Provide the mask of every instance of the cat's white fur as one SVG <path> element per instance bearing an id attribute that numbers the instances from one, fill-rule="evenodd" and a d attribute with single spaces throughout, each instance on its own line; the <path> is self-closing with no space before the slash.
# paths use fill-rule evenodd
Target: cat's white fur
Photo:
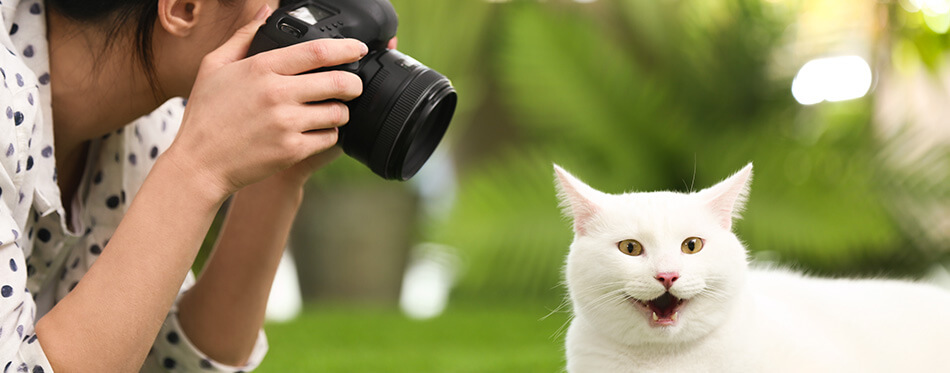
<path id="1" fill-rule="evenodd" d="M 749 269 L 745 247 L 732 232 L 731 225 L 743 207 L 751 178 L 752 164 L 711 188 L 693 193 L 654 192 L 611 195 L 596 191 L 555 165 L 559 196 L 567 214 L 573 218 L 575 234 L 564 274 L 575 314 L 566 336 L 567 371 L 576 372 L 950 372 L 950 293 L 928 285 L 889 280 L 818 279 L 783 269 Z M 654 325 L 645 311 L 629 298 L 652 300 L 667 291 L 656 275 L 667 271 L 680 274 L 669 293 L 686 300 L 673 326 Z M 617 249 L 619 240 L 634 239 L 643 244 L 643 254 L 631 257 Z M 684 239 L 696 236 L 706 241 L 703 249 L 695 254 L 686 254 L 680 249 Z"/>

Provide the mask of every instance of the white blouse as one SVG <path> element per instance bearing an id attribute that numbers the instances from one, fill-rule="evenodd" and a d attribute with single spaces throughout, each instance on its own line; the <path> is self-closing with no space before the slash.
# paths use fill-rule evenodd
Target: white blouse
<path id="1" fill-rule="evenodd" d="M 75 287 L 104 249 L 156 159 L 171 143 L 180 124 L 185 100 L 173 99 L 155 111 L 102 138 L 91 142 L 83 177 L 76 196 L 72 196 L 71 223 L 67 224 L 56 178 L 50 93 L 45 7 L 41 0 L 2 0 L 0 7 L 0 25 L 7 33 L 0 32 L 0 77 L 4 85 L 0 92 L 0 364 L 3 372 L 52 372 L 34 329 L 35 322 Z M 267 350 L 266 338 L 261 330 L 249 363 L 241 367 L 231 367 L 213 361 L 193 346 L 178 324 L 176 306 L 172 306 L 141 371 L 204 371 L 231 372 L 252 370 L 259 364 Z M 190 272 L 181 287 L 180 295 L 195 282 Z"/>

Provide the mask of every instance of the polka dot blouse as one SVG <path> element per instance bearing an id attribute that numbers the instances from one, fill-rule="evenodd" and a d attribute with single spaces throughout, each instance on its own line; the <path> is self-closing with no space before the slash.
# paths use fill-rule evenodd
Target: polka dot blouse
<path id="1" fill-rule="evenodd" d="M 172 99 L 154 112 L 114 132 L 92 142 L 85 163 L 85 171 L 76 196 L 70 198 L 70 222 L 66 222 L 66 215 L 57 183 L 54 153 L 45 11 L 41 0 L 0 0 L 0 24 L 8 33 L 0 32 L 0 160 L 0 364 L 3 372 L 48 372 L 52 370 L 34 331 L 35 322 L 73 289 L 102 252 L 157 157 L 171 144 L 180 123 L 184 100 Z M 176 307 L 172 307 L 141 371 L 199 371 L 232 372 L 253 370 L 267 351 L 266 337 L 260 333 L 249 363 L 242 367 L 230 367 L 211 360 L 193 346 L 178 324 Z M 190 273 L 184 281 L 180 294 L 194 283 L 194 276 Z"/>

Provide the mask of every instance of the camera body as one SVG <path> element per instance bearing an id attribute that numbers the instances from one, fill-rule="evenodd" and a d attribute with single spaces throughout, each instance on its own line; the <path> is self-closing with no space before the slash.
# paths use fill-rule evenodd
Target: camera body
<path id="1" fill-rule="evenodd" d="M 305 41 L 324 38 L 352 38 L 360 40 L 369 47 L 370 53 L 384 51 L 390 39 L 396 36 L 398 25 L 398 18 L 394 9 L 388 1 L 372 0 L 349 0 L 343 1 L 321 0 L 310 0 L 297 2 L 280 8 L 273 13 L 259 30 L 249 49 L 248 56 L 264 51 L 286 46 Z"/>
<path id="2" fill-rule="evenodd" d="M 249 48 L 248 57 L 273 49 L 321 38 L 355 38 L 366 44 L 370 51 L 360 61 L 345 65 L 323 68 L 313 71 L 344 70 L 357 74 L 363 82 L 363 92 L 361 96 L 347 103 L 350 113 L 350 123 L 340 128 L 339 142 L 347 154 L 365 164 L 374 172 L 386 179 L 408 180 L 421 168 L 440 142 L 454 113 L 457 100 L 456 92 L 447 78 L 399 51 L 387 49 L 387 44 L 396 34 L 398 19 L 394 9 L 387 0 L 306 0 L 287 5 L 276 10 L 259 29 Z"/>

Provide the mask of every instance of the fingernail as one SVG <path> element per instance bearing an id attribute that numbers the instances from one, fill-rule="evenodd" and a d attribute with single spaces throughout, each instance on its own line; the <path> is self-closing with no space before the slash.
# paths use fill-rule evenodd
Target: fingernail
<path id="1" fill-rule="evenodd" d="M 369 53 L 367 52 L 369 51 L 368 46 L 364 43 L 361 42 L 360 44 L 361 52 L 360 57 L 362 57 Z"/>
<path id="2" fill-rule="evenodd" d="M 253 19 L 256 20 L 261 20 L 265 19 L 268 14 L 269 14 L 271 10 L 269 6 L 270 5 L 264 4 L 259 10 L 256 14 Z"/>

